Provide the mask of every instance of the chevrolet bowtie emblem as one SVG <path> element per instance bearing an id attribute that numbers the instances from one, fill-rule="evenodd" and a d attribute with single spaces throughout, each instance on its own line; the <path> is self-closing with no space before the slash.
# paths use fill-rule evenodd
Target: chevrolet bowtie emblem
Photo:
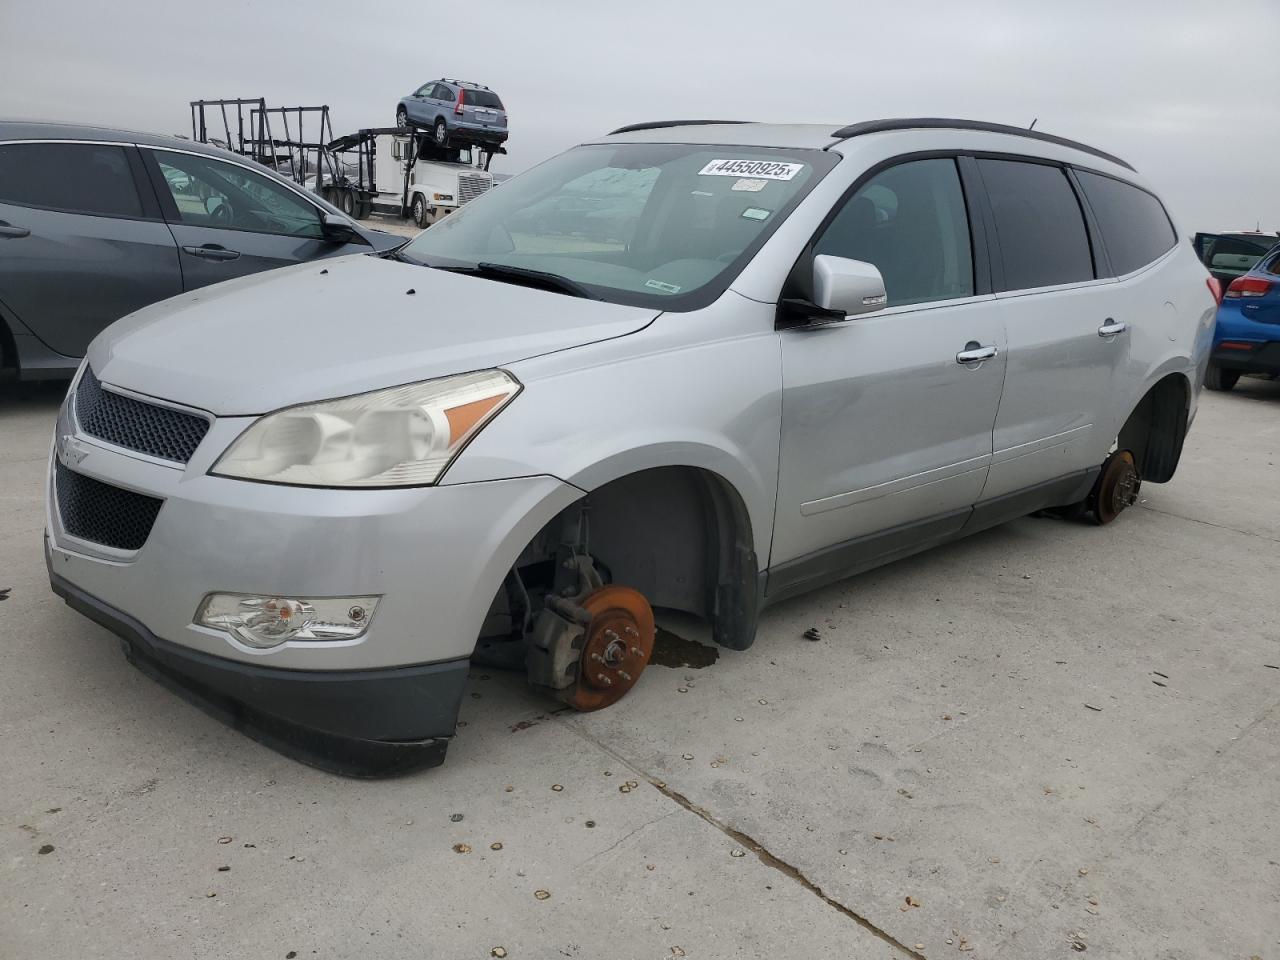
<path id="1" fill-rule="evenodd" d="M 60 438 L 57 447 L 57 453 L 59 462 L 68 467 L 77 466 L 84 460 L 88 452 L 78 440 L 69 433 Z"/>

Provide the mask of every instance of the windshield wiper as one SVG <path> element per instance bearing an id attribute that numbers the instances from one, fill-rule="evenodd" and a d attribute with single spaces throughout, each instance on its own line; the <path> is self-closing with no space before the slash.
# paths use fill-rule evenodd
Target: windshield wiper
<path id="1" fill-rule="evenodd" d="M 537 286 L 542 286 L 551 290 L 586 299 L 599 299 L 580 283 L 555 273 L 491 262 L 479 262 L 474 267 L 440 268 L 454 272 Z"/>

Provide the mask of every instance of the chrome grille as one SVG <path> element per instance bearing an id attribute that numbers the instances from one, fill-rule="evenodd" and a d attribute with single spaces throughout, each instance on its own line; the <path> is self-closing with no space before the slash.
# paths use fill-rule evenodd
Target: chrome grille
<path id="1" fill-rule="evenodd" d="M 113 486 L 75 472 L 58 462 L 55 466 L 55 493 L 62 526 L 67 533 L 77 538 L 121 550 L 138 550 L 145 544 L 162 504 L 163 500 Z"/>
<path id="2" fill-rule="evenodd" d="M 491 187 L 491 182 L 488 178 L 471 175 L 459 175 L 459 205 L 464 204 L 486 192 Z"/>
<path id="3" fill-rule="evenodd" d="M 104 389 L 91 369 L 86 369 L 77 388 L 74 405 L 76 418 L 83 433 L 115 445 L 178 463 L 187 463 L 211 425 L 204 418 L 170 408 L 148 403 Z"/>

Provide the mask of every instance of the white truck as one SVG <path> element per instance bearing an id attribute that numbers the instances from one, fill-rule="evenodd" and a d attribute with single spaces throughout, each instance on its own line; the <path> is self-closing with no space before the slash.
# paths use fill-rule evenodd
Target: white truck
<path id="1" fill-rule="evenodd" d="M 495 181 L 488 168 L 493 152 L 503 148 L 463 144 L 441 147 L 432 140 L 430 133 L 400 128 L 370 128 L 333 140 L 327 147 L 335 162 L 329 166 L 338 173 L 319 185 L 321 195 L 349 215 L 361 220 L 373 211 L 412 218 L 419 227 L 425 227 L 490 189 Z"/>

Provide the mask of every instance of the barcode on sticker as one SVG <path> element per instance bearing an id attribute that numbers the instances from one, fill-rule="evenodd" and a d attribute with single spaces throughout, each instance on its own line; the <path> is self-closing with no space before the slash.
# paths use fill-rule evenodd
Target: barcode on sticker
<path id="1" fill-rule="evenodd" d="M 715 159 L 710 162 L 699 172 L 699 176 L 722 176 L 745 177 L 776 180 L 791 180 L 806 166 L 801 163 L 743 159 Z"/>

